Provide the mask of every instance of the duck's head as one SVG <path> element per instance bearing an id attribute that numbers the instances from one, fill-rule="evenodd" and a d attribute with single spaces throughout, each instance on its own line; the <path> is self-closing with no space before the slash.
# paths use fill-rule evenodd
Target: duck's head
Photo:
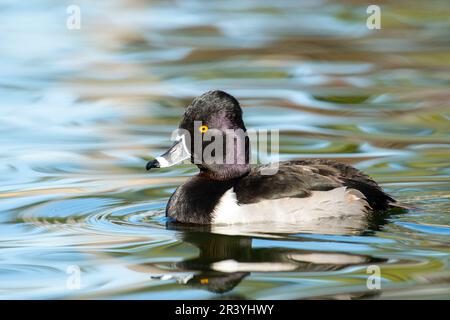
<path id="1" fill-rule="evenodd" d="M 209 91 L 194 99 L 186 109 L 177 131 L 174 137 L 175 143 L 167 152 L 146 164 L 147 171 L 153 168 L 168 167 L 188 159 L 199 167 L 201 176 L 216 180 L 227 180 L 241 177 L 250 171 L 249 159 L 250 153 L 250 146 L 244 123 L 242 119 L 242 110 L 237 100 L 232 96 L 222 91 Z"/>

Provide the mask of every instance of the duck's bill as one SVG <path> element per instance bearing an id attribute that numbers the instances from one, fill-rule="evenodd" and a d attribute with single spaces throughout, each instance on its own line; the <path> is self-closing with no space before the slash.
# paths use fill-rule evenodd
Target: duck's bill
<path id="1" fill-rule="evenodd" d="M 164 154 L 160 156 L 155 158 L 155 160 L 149 161 L 146 166 L 146 169 L 149 170 L 153 168 L 160 168 L 169 167 L 178 164 L 187 159 L 191 157 L 189 150 L 186 146 L 185 139 L 181 136 Z"/>

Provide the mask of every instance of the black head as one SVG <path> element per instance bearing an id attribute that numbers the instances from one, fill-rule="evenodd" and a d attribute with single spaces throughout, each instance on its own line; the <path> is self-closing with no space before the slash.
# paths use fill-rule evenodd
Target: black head
<path id="1" fill-rule="evenodd" d="M 242 119 L 242 110 L 237 100 L 232 96 L 222 91 L 215 90 L 207 92 L 196 98 L 192 102 L 186 109 L 179 126 L 178 139 L 178 147 L 177 143 L 163 156 L 148 164 L 147 168 L 172 165 L 175 160 L 190 157 L 191 162 L 197 165 L 201 171 L 201 175 L 216 180 L 227 180 L 240 177 L 248 173 L 250 169 L 249 163 L 250 149 L 249 141 L 244 123 Z"/>
<path id="2" fill-rule="evenodd" d="M 186 109 L 179 127 L 191 131 L 192 135 L 194 130 L 199 129 L 194 127 L 194 121 L 200 121 L 211 129 L 218 129 L 224 131 L 227 129 L 241 129 L 246 130 L 242 117 L 242 110 L 237 100 L 232 96 L 220 90 L 213 91 L 209 91 L 194 99 L 190 105 Z"/>

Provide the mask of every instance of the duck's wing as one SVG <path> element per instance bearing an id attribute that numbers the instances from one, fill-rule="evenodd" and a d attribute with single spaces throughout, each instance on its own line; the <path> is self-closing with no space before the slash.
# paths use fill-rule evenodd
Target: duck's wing
<path id="1" fill-rule="evenodd" d="M 313 159 L 309 160 L 304 160 L 292 161 L 301 165 L 309 165 L 317 168 L 320 174 L 326 175 L 329 174 L 338 176 L 344 186 L 357 190 L 364 194 L 369 204 L 373 209 L 380 210 L 385 210 L 391 205 L 396 205 L 396 200 L 383 191 L 381 187 L 371 178 L 361 171 L 349 165 L 341 163 L 336 161 L 323 159 Z M 328 169 L 334 169 L 334 171 Z"/>
<path id="2" fill-rule="evenodd" d="M 282 162 L 278 163 L 278 169 L 275 174 L 269 175 L 261 174 L 269 166 L 262 166 L 253 168 L 249 175 L 239 181 L 234 188 L 239 202 L 242 203 L 254 203 L 266 199 L 276 199 L 288 197 L 298 198 L 307 197 L 311 195 L 313 191 L 326 191 L 341 187 L 346 187 L 360 191 L 365 197 L 370 206 L 376 210 L 383 210 L 388 208 L 390 204 L 396 201 L 385 193 L 377 183 L 368 176 L 355 168 L 345 164 L 330 160 L 318 159 L 312 159 L 310 160 L 297 160 Z"/>

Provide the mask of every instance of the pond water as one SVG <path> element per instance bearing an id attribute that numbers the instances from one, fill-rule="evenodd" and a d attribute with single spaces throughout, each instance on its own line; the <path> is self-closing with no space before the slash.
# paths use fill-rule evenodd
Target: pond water
<path id="1" fill-rule="evenodd" d="M 18 2 L 9 0 L 0 3 L 0 146 L 0 298 L 192 299 L 243 298 L 261 299 L 356 298 L 450 298 L 450 159 L 449 120 L 450 76 L 449 7 L 447 1 L 381 1 L 382 30 L 370 30 L 366 27 L 367 5 L 364 1 L 191 1 L 60 1 L 44 0 Z M 356 234 L 308 232 L 278 233 L 272 226 L 265 232 L 229 233 L 167 226 L 163 209 L 175 188 L 197 170 L 189 164 L 147 173 L 145 162 L 171 145 L 170 136 L 186 106 L 194 97 L 210 89 L 222 89 L 236 96 L 243 106 L 247 128 L 280 129 L 280 159 L 323 157 L 348 162 L 370 174 L 396 199 L 416 208 L 405 213 L 392 212 L 383 223 Z M 67 5 L 80 5 L 82 18 L 80 31 L 66 29 Z M 381 273 L 381 291 L 366 287 L 372 265 L 378 266 Z"/>

